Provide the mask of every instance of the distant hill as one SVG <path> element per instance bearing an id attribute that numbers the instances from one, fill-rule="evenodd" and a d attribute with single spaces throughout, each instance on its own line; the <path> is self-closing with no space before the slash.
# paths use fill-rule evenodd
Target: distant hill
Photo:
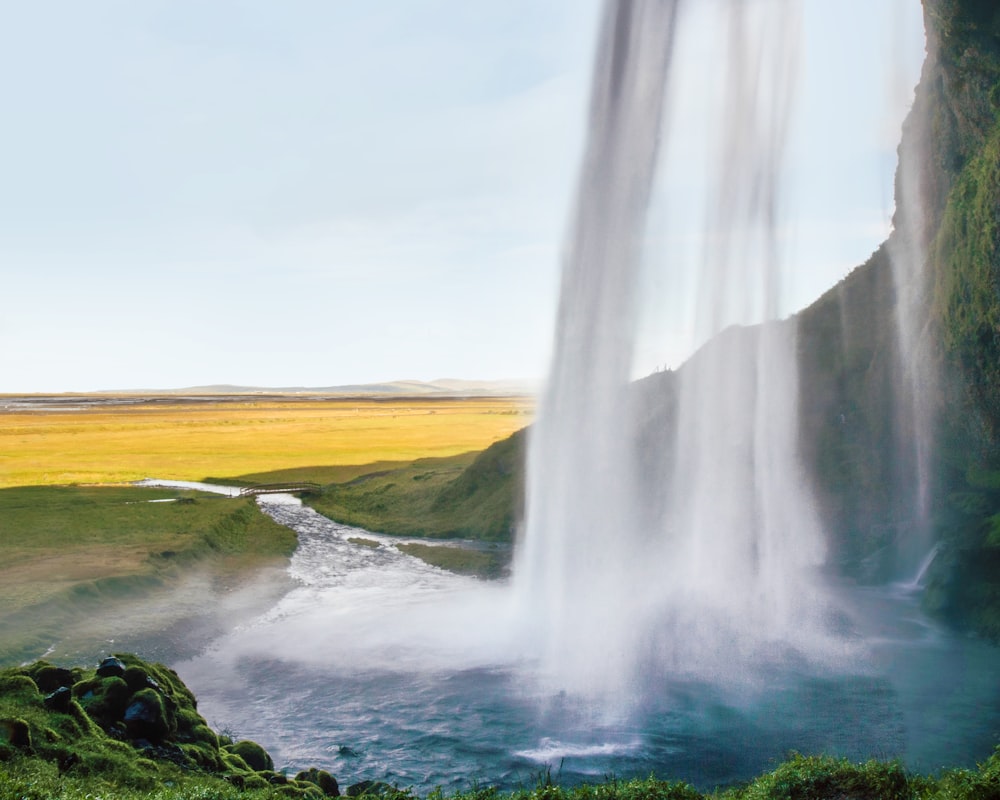
<path id="1" fill-rule="evenodd" d="M 399 380 L 380 383 L 339 385 L 319 387 L 296 386 L 284 387 L 269 387 L 222 384 L 188 387 L 173 389 L 144 389 L 108 390 L 97 394 L 132 395 L 230 395 L 261 394 L 270 395 L 299 394 L 333 396 L 383 396 L 404 397 L 408 396 L 449 397 L 497 397 L 534 395 L 538 389 L 538 383 L 530 380 L 508 380 L 482 381 L 443 378 L 430 381 L 410 380 Z"/>

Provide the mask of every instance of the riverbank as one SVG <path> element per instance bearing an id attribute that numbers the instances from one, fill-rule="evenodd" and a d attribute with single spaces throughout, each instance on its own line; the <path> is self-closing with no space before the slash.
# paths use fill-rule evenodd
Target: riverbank
<path id="1" fill-rule="evenodd" d="M 168 661 L 193 657 L 210 642 L 271 608 L 297 583 L 287 570 L 298 541 L 296 532 L 265 513 L 252 498 L 239 498 L 224 487 L 165 481 L 142 486 L 30 487 L 0 489 L 0 664 L 10 664 L 45 655 L 81 662 L 109 648 L 127 649 Z M 391 545 L 429 564 L 460 574 L 489 578 L 502 577 L 509 563 L 509 546 L 454 541 L 435 545 L 379 536 L 374 545 Z"/>
<path id="2" fill-rule="evenodd" d="M 235 499 L 187 490 L 120 487 L 23 487 L 0 490 L 0 663 L 12 663 L 46 654 L 77 660 L 111 646 L 128 647 L 159 657 L 190 655 L 225 629 L 269 608 L 292 585 L 286 567 L 296 545 L 295 534 L 260 512 L 252 499 Z"/>

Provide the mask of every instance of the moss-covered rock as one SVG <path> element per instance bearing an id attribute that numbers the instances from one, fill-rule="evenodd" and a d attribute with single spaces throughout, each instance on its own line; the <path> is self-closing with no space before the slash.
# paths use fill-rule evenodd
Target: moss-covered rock
<path id="1" fill-rule="evenodd" d="M 336 797 L 340 796 L 339 785 L 335 778 L 329 773 L 323 770 L 314 768 L 299 773 L 295 776 L 295 780 L 301 782 L 307 782 L 315 785 L 320 788 L 326 797 Z"/>
<path id="2" fill-rule="evenodd" d="M 40 691 L 36 683 L 27 675 L 14 671 L 2 671 L 0 675 L 0 694 L 32 702 L 41 699 Z"/>
<path id="3" fill-rule="evenodd" d="M 274 766 L 273 760 L 263 747 L 255 742 L 248 740 L 241 740 L 225 747 L 228 752 L 238 756 L 252 769 L 259 772 L 273 770 Z"/>
<path id="4" fill-rule="evenodd" d="M 149 687 L 136 692 L 130 698 L 122 716 L 131 739 L 147 739 L 154 742 L 162 741 L 171 730 L 163 697 L 157 692 Z"/>
<path id="5" fill-rule="evenodd" d="M 44 661 L 39 661 L 27 668 L 25 672 L 36 684 L 40 692 L 47 694 L 51 693 L 60 688 L 70 688 L 81 679 L 82 672 L 78 669 L 73 670 L 54 666 Z"/>
<path id="6" fill-rule="evenodd" d="M 0 745 L 4 745 L 24 751 L 30 751 L 32 747 L 32 739 L 29 725 L 25 720 L 16 718 L 0 719 Z"/>
<path id="7" fill-rule="evenodd" d="M 97 668 L 66 670 L 45 662 L 0 670 L 0 795 L 4 785 L 5 765 L 30 764 L 32 787 L 40 774 L 58 776 L 58 780 L 145 792 L 167 785 L 179 785 L 194 775 L 217 781 L 217 786 L 196 796 L 233 797 L 232 791 L 257 792 L 257 798 L 292 797 L 322 800 L 326 790 L 337 785 L 333 776 L 319 770 L 306 771 L 314 780 L 292 780 L 274 769 L 273 759 L 255 742 L 241 741 L 222 749 L 219 737 L 197 711 L 196 699 L 172 669 L 127 654 L 115 654 L 118 665 L 99 676 Z M 38 685 L 64 693 L 60 704 L 47 703 Z M 23 796 L 45 797 L 31 790 Z M 118 796 L 102 790 L 102 796 Z"/>
<path id="8" fill-rule="evenodd" d="M 116 722 L 122 721 L 131 693 L 128 686 L 121 677 L 95 677 L 76 683 L 73 688 L 74 696 L 90 717 L 106 730 L 110 730 Z"/>

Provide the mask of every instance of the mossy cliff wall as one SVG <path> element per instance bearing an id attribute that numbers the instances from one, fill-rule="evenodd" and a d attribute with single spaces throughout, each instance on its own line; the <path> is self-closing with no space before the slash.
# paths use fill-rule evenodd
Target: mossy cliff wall
<path id="1" fill-rule="evenodd" d="M 802 457 L 812 476 L 838 561 L 849 574 L 872 579 L 886 578 L 901 565 L 893 560 L 922 523 L 931 526 L 928 539 L 941 542 L 941 551 L 930 577 L 926 598 L 929 607 L 994 637 L 1000 636 L 1000 408 L 1000 123 L 1000 7 L 992 0 L 924 0 L 928 53 L 910 113 L 904 125 L 896 184 L 897 206 L 892 237 L 864 264 L 799 315 Z M 914 282 L 923 279 L 918 296 L 922 373 L 935 378 L 912 387 L 933 411 L 930 519 L 923 523 L 914 517 L 915 484 L 912 419 L 902 412 L 897 393 L 905 386 L 896 319 L 900 302 L 890 260 L 897 237 L 914 230 L 926 261 L 904 264 Z M 905 181 L 920 187 L 907 204 L 903 197 Z"/>

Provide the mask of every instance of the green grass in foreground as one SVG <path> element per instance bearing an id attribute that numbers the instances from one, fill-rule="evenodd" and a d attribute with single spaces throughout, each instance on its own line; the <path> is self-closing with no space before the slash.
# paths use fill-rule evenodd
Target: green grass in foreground
<path id="1" fill-rule="evenodd" d="M 599 784 L 569 787 L 546 784 L 507 793 L 484 787 L 450 795 L 431 793 L 427 800 L 625 800 L 995 800 L 1000 797 L 1000 784 L 996 755 L 975 770 L 953 770 L 937 778 L 907 775 L 897 764 L 872 761 L 858 764 L 827 757 L 808 757 L 795 755 L 775 770 L 739 787 L 702 794 L 687 784 L 656 779 L 611 780 Z M 0 760 L 0 800 L 226 800 L 266 800 L 291 797 L 322 798 L 320 794 L 289 785 L 240 789 L 220 777 L 168 771 L 158 783 L 139 786 L 122 785 L 97 773 L 89 775 L 60 774 L 57 765 L 27 758 L 17 758 L 5 763 Z M 376 786 L 376 791 L 355 796 L 380 797 L 384 800 L 415 800 L 416 794 L 393 787 Z"/>

